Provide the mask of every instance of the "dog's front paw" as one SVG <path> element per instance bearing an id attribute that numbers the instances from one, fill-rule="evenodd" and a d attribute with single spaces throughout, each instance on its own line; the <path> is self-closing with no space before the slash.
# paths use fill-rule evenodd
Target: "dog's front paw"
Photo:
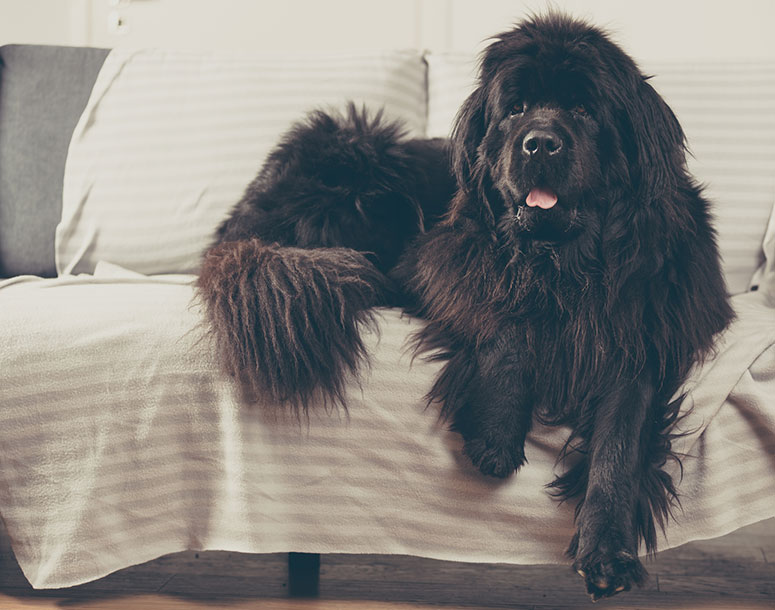
<path id="1" fill-rule="evenodd" d="M 520 468 L 526 461 L 523 447 L 516 448 L 506 444 L 486 441 L 480 438 L 466 440 L 464 447 L 464 452 L 472 462 L 483 474 L 499 478 L 505 478 Z"/>
<path id="2" fill-rule="evenodd" d="M 611 551 L 596 550 L 578 557 L 572 566 L 585 581 L 587 590 L 593 602 L 604 597 L 609 597 L 623 591 L 629 591 L 633 585 L 641 586 L 647 578 L 647 573 L 637 556 L 625 550 Z"/>

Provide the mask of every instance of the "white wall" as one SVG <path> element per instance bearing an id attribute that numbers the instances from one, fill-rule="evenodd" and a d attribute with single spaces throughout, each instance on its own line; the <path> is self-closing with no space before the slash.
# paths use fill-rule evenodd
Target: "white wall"
<path id="1" fill-rule="evenodd" d="M 160 46 L 186 48 L 288 52 L 312 50 L 340 50 L 412 48 L 460 51 L 473 54 L 487 37 L 499 32 L 529 12 L 546 8 L 547 0 L 85 0 L 0 0 L 0 42 L 27 42 L 105 46 Z M 638 59 L 655 60 L 698 58 L 775 59 L 775 40 L 771 31 L 775 22 L 775 0 L 563 0 L 554 0 L 553 5 L 603 25 Z M 121 34 L 109 25 L 119 16 L 125 25 Z"/>
<path id="2" fill-rule="evenodd" d="M 775 59 L 775 0 L 555 0 L 552 4 L 604 27 L 635 57 L 643 59 L 666 60 L 677 58 L 722 58 L 731 59 L 768 58 Z M 539 0 L 516 2 L 512 0 L 450 0 L 451 10 L 448 47 L 466 50 L 474 48 L 483 39 L 503 29 L 518 16 L 547 7 L 548 2 Z"/>
<path id="3" fill-rule="evenodd" d="M 107 0 L 92 0 L 92 43 L 101 46 L 169 46 L 204 49 L 291 51 L 297 49 L 328 50 L 390 48 L 415 47 L 420 37 L 416 12 L 419 0 L 392 0 L 381 2 L 352 0 L 135 0 L 124 7 L 110 8 Z M 123 36 L 109 32 L 109 21 L 117 12 L 124 17 L 128 31 Z"/>
<path id="4" fill-rule="evenodd" d="M 88 22 L 92 0 L 0 0 L 0 44 L 13 43 L 25 43 L 71 45 L 87 44 L 90 36 Z"/>

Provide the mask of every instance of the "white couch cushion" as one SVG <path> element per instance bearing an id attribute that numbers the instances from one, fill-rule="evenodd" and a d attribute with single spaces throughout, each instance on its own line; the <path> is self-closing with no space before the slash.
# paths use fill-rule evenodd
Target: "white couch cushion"
<path id="1" fill-rule="evenodd" d="M 351 99 L 375 109 L 384 106 L 387 116 L 403 119 L 413 135 L 425 133 L 425 67 L 420 53 L 404 52 L 289 57 L 246 57 L 218 54 L 114 50 L 107 58 L 71 142 L 64 178 L 63 216 L 56 235 L 57 271 L 91 273 L 100 259 L 143 273 L 193 272 L 197 269 L 201 251 L 209 244 L 216 227 L 257 172 L 266 155 L 287 127 L 313 108 L 341 108 Z"/>
<path id="2" fill-rule="evenodd" d="M 762 257 L 761 244 L 770 211 L 775 200 L 775 66 L 770 62 L 748 63 L 693 62 L 642 65 L 645 72 L 656 75 L 651 82 L 673 109 L 685 130 L 692 155 L 688 160 L 691 171 L 706 188 L 706 194 L 713 202 L 724 272 L 729 290 L 732 294 L 745 291 Z M 426 58 L 429 66 L 429 93 L 428 136 L 448 136 L 458 108 L 473 87 L 477 63 L 467 54 L 431 54 Z"/>
<path id="3" fill-rule="evenodd" d="M 738 293 L 746 290 L 756 269 L 761 262 L 763 237 L 775 196 L 775 63 L 687 63 L 649 66 L 649 71 L 654 74 L 653 84 L 672 107 L 685 130 L 691 155 L 688 160 L 689 168 L 706 188 L 706 194 L 714 205 L 713 209 L 725 274 L 730 293 Z"/>

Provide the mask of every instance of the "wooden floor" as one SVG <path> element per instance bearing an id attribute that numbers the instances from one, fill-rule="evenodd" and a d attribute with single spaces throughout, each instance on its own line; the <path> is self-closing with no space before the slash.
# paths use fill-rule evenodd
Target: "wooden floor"
<path id="1" fill-rule="evenodd" d="M 329 555 L 322 557 L 320 598 L 312 600 L 287 599 L 286 555 L 247 555 L 223 552 L 183 553 L 165 557 L 114 574 L 98 581 L 66 590 L 32 591 L 6 547 L 3 551 L 0 578 L 0 609 L 66 608 L 73 610 L 113 610 L 124 609 L 163 610 L 219 608 L 234 610 L 253 608 L 272 610 L 315 609 L 326 610 L 392 610 L 502 608 L 545 610 L 565 610 L 591 607 L 580 580 L 567 566 L 510 566 L 452 563 L 410 557 Z M 647 565 L 652 577 L 646 588 L 598 602 L 598 608 L 698 610 L 703 609 L 775 609 L 775 519 L 757 524 L 716 540 L 696 542 L 663 553 Z"/>

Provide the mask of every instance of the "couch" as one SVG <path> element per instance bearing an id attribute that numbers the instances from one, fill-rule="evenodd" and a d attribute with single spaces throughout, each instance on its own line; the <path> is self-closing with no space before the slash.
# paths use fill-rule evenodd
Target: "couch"
<path id="1" fill-rule="evenodd" d="M 474 57 L 413 52 L 280 56 L 10 45 L 0 48 L 0 400 L 0 512 L 22 571 L 36 589 L 71 586 L 185 548 L 254 552 L 407 554 L 460 561 L 529 564 L 560 562 L 573 530 L 573 506 L 556 502 L 543 487 L 563 465 L 555 460 L 568 431 L 537 426 L 527 441 L 528 466 L 504 482 L 484 478 L 461 457 L 461 442 L 423 401 L 439 365 L 412 356 L 406 339 L 423 324 L 393 309 L 379 310 L 377 329 L 364 329 L 369 358 L 358 377 L 348 380 L 348 410 L 314 410 L 306 421 L 265 404 L 248 402 L 219 368 L 192 288 L 201 252 L 282 131 L 311 107 L 340 107 L 350 98 L 402 120 L 411 135 L 444 136 L 473 79 Z M 661 549 L 719 535 L 775 515 L 775 219 L 775 71 L 771 64 L 678 63 L 646 66 L 688 132 L 692 168 L 713 200 L 726 278 L 738 318 L 719 339 L 715 356 L 691 374 L 678 448 L 684 463 L 665 466 L 680 481 L 681 504 L 661 541 Z"/>

